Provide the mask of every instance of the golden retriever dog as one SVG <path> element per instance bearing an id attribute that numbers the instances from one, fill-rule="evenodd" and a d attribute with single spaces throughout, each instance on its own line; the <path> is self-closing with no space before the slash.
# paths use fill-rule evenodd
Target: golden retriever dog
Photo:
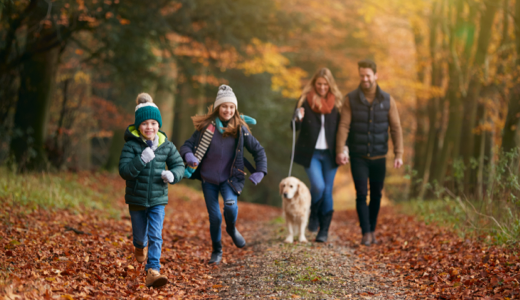
<path id="1" fill-rule="evenodd" d="M 311 199 L 311 195 L 309 190 L 303 182 L 294 177 L 287 177 L 281 181 L 279 187 L 283 202 L 283 211 L 288 231 L 288 235 L 284 242 L 291 243 L 294 241 L 294 236 L 295 234 L 299 236 L 299 242 L 307 242 L 305 235 L 305 228 L 307 227 L 310 211 Z"/>

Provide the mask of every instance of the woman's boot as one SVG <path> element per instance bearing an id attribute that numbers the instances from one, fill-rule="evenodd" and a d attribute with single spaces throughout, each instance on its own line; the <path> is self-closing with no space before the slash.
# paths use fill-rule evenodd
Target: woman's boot
<path id="1" fill-rule="evenodd" d="M 328 233 L 333 214 L 334 211 L 330 211 L 330 212 L 325 214 L 325 215 L 320 214 L 319 223 L 319 227 L 320 225 L 319 231 L 316 237 L 316 242 L 326 242 L 328 238 Z"/>
<path id="2" fill-rule="evenodd" d="M 221 262 L 222 256 L 222 242 L 220 241 L 216 242 L 213 242 L 212 248 L 213 246 L 213 252 L 212 252 L 210 261 L 207 263 L 211 264 L 215 264 L 217 265 Z"/>
<path id="3" fill-rule="evenodd" d="M 318 230 L 319 224 L 318 210 L 321 203 L 321 201 L 317 201 L 319 202 L 315 204 L 311 204 L 310 211 L 308 226 L 308 230 L 311 232 L 315 232 Z"/>

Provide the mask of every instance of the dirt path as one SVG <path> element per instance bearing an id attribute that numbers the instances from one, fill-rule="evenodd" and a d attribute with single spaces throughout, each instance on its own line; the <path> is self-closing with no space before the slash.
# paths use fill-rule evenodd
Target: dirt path
<path id="1" fill-rule="evenodd" d="M 248 234 L 249 242 L 248 248 L 252 249 L 253 253 L 233 263 L 228 263 L 214 269 L 211 275 L 215 280 L 215 284 L 209 292 L 210 295 L 217 295 L 224 299 L 290 299 L 294 298 L 313 299 L 405 299 L 405 290 L 393 285 L 395 281 L 381 276 L 386 273 L 386 264 L 378 264 L 370 267 L 371 273 L 361 273 L 356 270 L 367 269 L 367 263 L 355 254 L 355 249 L 341 244 L 337 236 L 333 234 L 325 245 L 313 242 L 288 244 L 282 243 L 285 237 L 285 229 L 280 220 L 275 218 L 275 222 L 265 223 L 256 229 L 256 234 Z M 310 239 L 315 236 L 307 234 Z"/>

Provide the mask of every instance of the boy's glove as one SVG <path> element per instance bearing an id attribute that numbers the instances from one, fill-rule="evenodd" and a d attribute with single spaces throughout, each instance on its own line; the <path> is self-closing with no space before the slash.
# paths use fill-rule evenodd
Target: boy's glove
<path id="1" fill-rule="evenodd" d="M 146 164 L 153 160 L 155 157 L 154 151 L 149 147 L 148 147 L 144 149 L 141 155 L 141 157 L 142 161 Z"/>
<path id="2" fill-rule="evenodd" d="M 161 177 L 165 183 L 173 183 L 174 181 L 174 176 L 172 172 L 168 170 L 163 170 L 161 174 Z"/>
<path id="3" fill-rule="evenodd" d="M 198 159 L 191 153 L 190 152 L 185 155 L 185 159 L 187 164 L 192 167 L 196 167 L 199 163 Z"/>
<path id="4" fill-rule="evenodd" d="M 251 174 L 249 178 L 251 182 L 253 182 L 256 186 L 259 182 L 260 183 L 264 176 L 264 173 L 262 172 L 256 172 L 252 174 Z"/>

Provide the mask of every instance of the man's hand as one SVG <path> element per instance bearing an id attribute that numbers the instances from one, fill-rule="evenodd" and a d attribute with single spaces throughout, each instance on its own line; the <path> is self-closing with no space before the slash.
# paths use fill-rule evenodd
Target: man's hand
<path id="1" fill-rule="evenodd" d="M 394 168 L 399 169 L 403 164 L 403 160 L 401 159 L 395 159 L 394 162 Z"/>
<path id="2" fill-rule="evenodd" d="M 346 154 L 342 152 L 342 153 L 337 154 L 336 159 L 336 163 L 339 165 L 344 165 L 348 163 L 349 163 L 349 158 Z"/>

